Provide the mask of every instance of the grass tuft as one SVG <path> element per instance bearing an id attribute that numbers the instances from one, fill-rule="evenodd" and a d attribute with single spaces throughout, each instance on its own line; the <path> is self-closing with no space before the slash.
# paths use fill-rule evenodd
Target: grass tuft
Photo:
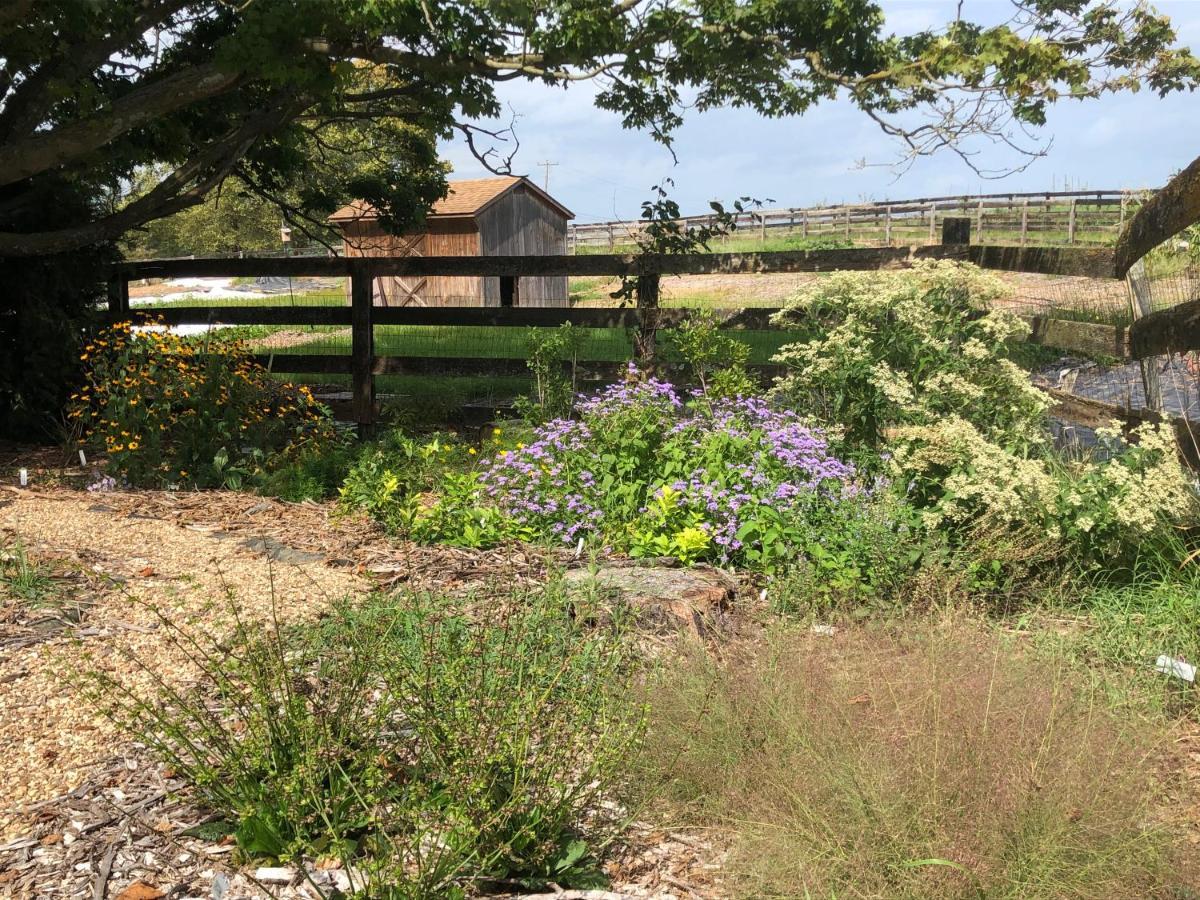
<path id="1" fill-rule="evenodd" d="M 660 678 L 649 693 L 651 713 L 649 784 L 672 799 L 676 819 L 722 827 L 731 833 L 730 873 L 742 897 L 1148 897 L 1172 882 L 1168 835 L 1153 825 L 1155 794 L 1151 760 L 1164 738 L 1161 729 L 1111 713 L 1100 691 L 1063 662 L 1012 648 L 999 639 L 973 630 L 932 626 L 900 635 L 856 631 L 831 638 L 793 631 L 778 632 L 759 653 L 721 665 L 697 651 Z"/>
<path id="2" fill-rule="evenodd" d="M 143 741 L 192 786 L 194 800 L 208 808 L 247 858 L 295 860 L 336 857 L 356 876 L 355 888 L 374 898 L 456 897 L 492 879 L 534 886 L 550 883 L 590 887 L 603 882 L 597 862 L 615 826 L 600 800 L 624 779 L 624 765 L 641 743 L 642 710 L 627 704 L 628 646 L 617 629 L 589 632 L 576 623 L 557 585 L 477 602 L 426 595 L 376 596 L 361 604 L 339 603 L 318 624 L 261 626 L 238 619 L 232 633 L 218 641 L 162 618 L 162 632 L 201 677 L 194 688 L 181 687 L 134 659 L 141 674 L 124 681 L 97 673 L 93 695 L 114 720 Z"/>

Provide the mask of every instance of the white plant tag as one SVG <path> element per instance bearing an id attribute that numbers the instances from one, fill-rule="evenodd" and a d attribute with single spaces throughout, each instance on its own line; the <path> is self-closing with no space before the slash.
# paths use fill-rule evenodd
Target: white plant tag
<path id="1" fill-rule="evenodd" d="M 1197 670 L 1195 666 L 1184 661 L 1167 655 L 1161 655 L 1157 660 L 1155 666 L 1156 671 L 1191 683 L 1195 682 Z"/>

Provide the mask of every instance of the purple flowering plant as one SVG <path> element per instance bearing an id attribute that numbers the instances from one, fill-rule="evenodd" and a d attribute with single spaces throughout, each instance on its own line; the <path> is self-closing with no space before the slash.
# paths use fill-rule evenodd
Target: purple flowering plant
<path id="1" fill-rule="evenodd" d="M 697 390 L 683 398 L 670 383 L 644 376 L 631 364 L 626 379 L 576 403 L 577 419 L 555 419 L 536 429 L 533 442 L 499 453 L 493 461 L 481 463 L 482 502 L 495 505 L 524 533 L 574 545 L 582 538 L 641 556 L 673 556 L 687 563 L 703 560 L 775 570 L 806 554 L 820 521 L 831 507 L 859 502 L 861 496 L 854 467 L 834 457 L 823 434 L 805 423 L 795 411 L 774 408 L 758 397 L 712 398 Z"/>

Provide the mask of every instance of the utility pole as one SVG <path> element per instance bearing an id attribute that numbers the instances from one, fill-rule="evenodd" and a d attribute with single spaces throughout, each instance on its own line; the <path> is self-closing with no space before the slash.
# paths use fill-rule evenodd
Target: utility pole
<path id="1" fill-rule="evenodd" d="M 548 161 L 543 161 L 536 164 L 539 166 L 544 168 L 544 182 L 543 186 L 545 191 L 548 193 L 549 178 L 550 172 L 550 168 L 558 165 L 558 162 Z"/>

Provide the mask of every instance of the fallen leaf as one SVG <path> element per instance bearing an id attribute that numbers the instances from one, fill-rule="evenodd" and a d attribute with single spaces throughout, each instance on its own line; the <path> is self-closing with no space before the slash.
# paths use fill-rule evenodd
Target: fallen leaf
<path id="1" fill-rule="evenodd" d="M 62 837 L 60 833 L 53 833 L 45 835 L 40 841 L 41 846 L 49 846 L 59 842 Z"/>
<path id="2" fill-rule="evenodd" d="M 136 574 L 140 577 L 152 577 L 156 575 L 156 571 L 153 567 L 148 565 L 139 570 Z"/>
<path id="3" fill-rule="evenodd" d="M 145 882 L 138 880 L 131 884 L 117 896 L 116 900 L 160 900 L 166 896 L 164 892 L 158 888 Z"/>

